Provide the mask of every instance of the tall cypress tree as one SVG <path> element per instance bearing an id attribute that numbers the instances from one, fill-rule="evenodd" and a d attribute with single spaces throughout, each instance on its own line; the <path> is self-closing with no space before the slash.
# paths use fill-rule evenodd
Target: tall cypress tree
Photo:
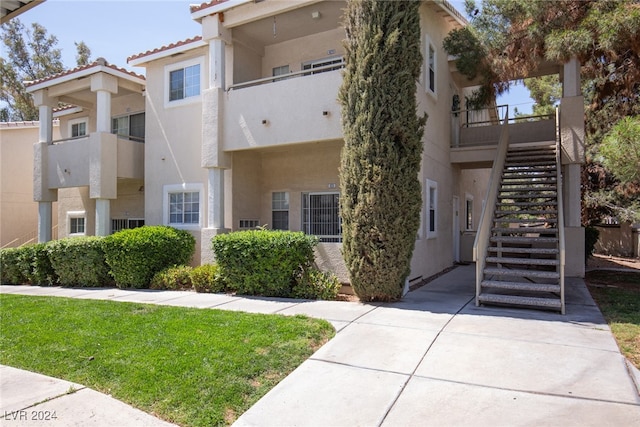
<path id="1" fill-rule="evenodd" d="M 343 254 L 355 293 L 364 301 L 391 301 L 401 298 L 404 284 L 410 270 L 410 263 L 420 222 L 421 203 L 421 186 L 418 176 L 421 162 L 422 138 L 426 117 L 417 117 L 416 85 L 421 69 L 419 1 L 348 0 L 345 14 L 346 40 L 346 69 L 339 97 L 342 107 L 343 130 L 345 143 L 342 153 L 340 170 L 341 210 L 343 233 Z"/>

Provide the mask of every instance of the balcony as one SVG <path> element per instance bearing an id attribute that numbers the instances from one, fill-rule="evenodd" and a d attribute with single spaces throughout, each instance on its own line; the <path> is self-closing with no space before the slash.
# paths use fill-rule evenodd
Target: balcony
<path id="1" fill-rule="evenodd" d="M 451 147 L 451 162 L 470 168 L 478 168 L 491 167 L 496 154 L 496 150 L 500 134 L 501 125 L 507 117 L 509 122 L 509 144 L 521 144 L 544 141 L 556 141 L 557 133 L 555 115 L 530 116 L 513 118 L 508 117 L 508 106 L 501 106 L 472 110 L 461 110 L 452 112 Z"/>
<path id="2" fill-rule="evenodd" d="M 127 178 L 144 180 L 144 144 L 127 138 L 108 133 L 93 133 L 87 136 L 64 139 L 55 141 L 47 149 L 48 172 L 47 176 L 50 189 L 71 187 L 115 185 L 118 179 Z"/>
<path id="3" fill-rule="evenodd" d="M 342 135 L 340 119 L 340 107 L 337 100 L 338 91 L 342 82 L 341 65 L 334 64 L 312 70 L 306 70 L 281 76 L 255 80 L 232 86 L 223 99 L 223 150 L 228 151 L 276 146 L 277 145 L 340 139 Z"/>

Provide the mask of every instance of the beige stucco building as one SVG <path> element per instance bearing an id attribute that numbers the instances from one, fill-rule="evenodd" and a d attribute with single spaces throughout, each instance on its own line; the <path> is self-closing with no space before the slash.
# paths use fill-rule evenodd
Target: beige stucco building
<path id="1" fill-rule="evenodd" d="M 259 226 L 302 231 L 322 237 L 317 263 L 338 273 L 345 282 L 348 278 L 341 259 L 338 170 L 343 143 L 340 106 L 337 101 L 344 59 L 342 13 L 346 2 L 313 0 L 285 1 L 228 0 L 205 3 L 191 8 L 191 17 L 202 25 L 202 35 L 128 57 L 128 64 L 144 69 L 144 77 L 101 61 L 29 85 L 40 109 L 41 127 L 35 149 L 34 195 L 39 205 L 40 240 L 51 239 L 52 203 L 57 201 L 60 235 L 78 234 L 81 221 L 84 234 L 106 235 L 120 228 L 148 224 L 166 224 L 191 231 L 199 243 L 194 263 L 211 261 L 210 239 L 217 234 Z M 584 235 L 580 223 L 580 164 L 583 160 L 583 100 L 580 94 L 580 63 L 542 64 L 539 74 L 560 74 L 565 88 L 558 118 L 521 122 L 509 121 L 508 108 L 493 105 L 477 112 L 458 108 L 460 103 L 474 86 L 457 72 L 454 60 L 442 48 L 443 39 L 453 29 L 467 25 L 463 17 L 445 1 L 423 1 L 420 9 L 423 71 L 417 86 L 418 114 L 428 113 L 421 172 L 423 209 L 408 282 L 416 283 L 453 265 L 457 261 L 474 261 L 483 249 L 477 247 L 476 234 L 491 233 L 493 205 L 498 206 L 500 173 L 509 146 L 522 148 L 540 144 L 558 149 L 558 197 L 564 201 L 564 217 L 558 221 L 555 253 L 563 266 L 560 275 L 584 275 Z M 59 118 L 61 139 L 56 141 L 52 132 L 53 108 L 60 101 L 72 106 Z"/>

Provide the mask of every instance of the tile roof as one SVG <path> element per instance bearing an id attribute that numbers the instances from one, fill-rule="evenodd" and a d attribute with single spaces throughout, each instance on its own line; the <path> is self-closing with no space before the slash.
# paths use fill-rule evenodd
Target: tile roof
<path id="1" fill-rule="evenodd" d="M 229 0 L 215 0 L 211 1 L 202 3 L 199 5 L 191 5 L 190 8 L 190 12 L 193 13 L 200 11 L 209 7 L 217 5 L 225 2 Z"/>
<path id="2" fill-rule="evenodd" d="M 72 74 L 95 67 L 101 66 L 105 66 L 112 69 L 129 75 L 133 77 L 145 80 L 145 76 L 141 75 L 120 67 L 108 63 L 105 59 L 100 57 L 92 63 L 81 66 L 76 67 L 47 77 L 26 83 L 25 82 L 25 87 L 28 87 L 58 78 Z"/>
<path id="3" fill-rule="evenodd" d="M 158 48 L 130 56 L 127 59 L 127 63 L 137 59 L 141 58 L 164 51 L 192 43 L 198 41 L 202 40 L 202 36 L 195 36 L 195 37 L 169 44 L 169 45 L 162 46 Z"/>

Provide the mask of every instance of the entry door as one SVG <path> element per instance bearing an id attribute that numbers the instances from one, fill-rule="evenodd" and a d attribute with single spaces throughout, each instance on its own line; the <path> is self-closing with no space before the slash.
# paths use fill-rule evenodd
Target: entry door
<path id="1" fill-rule="evenodd" d="M 453 220 L 452 231 L 452 237 L 453 259 L 454 262 L 460 262 L 460 231 L 459 208 L 459 196 L 453 196 L 453 202 L 452 200 L 453 209 L 452 216 Z"/>

